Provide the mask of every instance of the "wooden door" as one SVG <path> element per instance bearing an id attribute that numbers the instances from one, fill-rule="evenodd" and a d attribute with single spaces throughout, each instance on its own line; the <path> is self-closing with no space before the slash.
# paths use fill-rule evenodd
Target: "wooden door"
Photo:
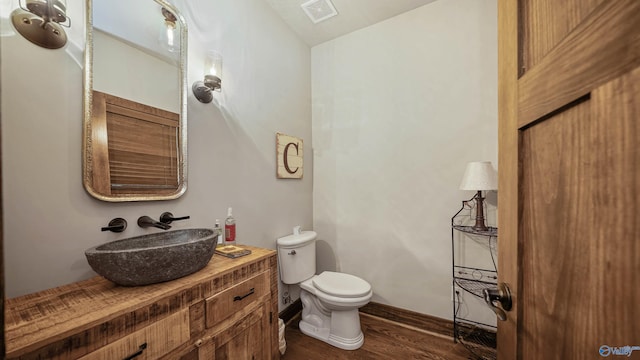
<path id="1" fill-rule="evenodd" d="M 506 321 L 498 323 L 498 359 L 595 359 L 625 350 L 624 346 L 640 346 L 640 167 L 640 0 L 499 0 L 499 261 L 499 281 L 509 284 L 513 297 L 513 307 Z M 640 357 L 640 349 L 632 357 Z"/>
<path id="2" fill-rule="evenodd" d="M 0 334 L 0 359 L 4 359 L 6 350 L 5 349 L 5 336 L 4 327 L 5 329 L 4 310 L 5 293 L 4 288 L 4 271 L 3 238 L 3 211 L 2 182 L 2 154 L 1 147 L 2 149 L 1 139 L 2 135 L 1 130 L 1 120 L 0 123 L 0 328 L 4 330 Z M 1 113 L 0 116 L 1 119 Z"/>

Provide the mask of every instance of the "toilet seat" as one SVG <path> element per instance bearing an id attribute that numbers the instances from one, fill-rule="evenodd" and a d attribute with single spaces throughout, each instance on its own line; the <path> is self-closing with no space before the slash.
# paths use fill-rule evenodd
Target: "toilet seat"
<path id="1" fill-rule="evenodd" d="M 370 285 L 364 280 L 352 275 L 339 273 L 329 274 L 324 274 L 316 275 L 300 283 L 301 289 L 313 294 L 326 307 L 331 310 L 345 310 L 356 309 L 365 305 L 369 302 L 373 294 Z M 316 280 L 320 277 L 319 284 L 329 291 L 336 293 L 342 293 L 339 295 L 334 295 L 326 292 L 316 285 Z M 347 288 L 353 284 L 354 288 Z"/>
<path id="2" fill-rule="evenodd" d="M 328 271 L 324 271 L 319 275 L 312 278 L 312 281 L 315 288 L 326 294 L 342 298 L 355 298 L 365 296 L 371 292 L 371 285 L 364 280 L 356 276 L 348 274 Z"/>

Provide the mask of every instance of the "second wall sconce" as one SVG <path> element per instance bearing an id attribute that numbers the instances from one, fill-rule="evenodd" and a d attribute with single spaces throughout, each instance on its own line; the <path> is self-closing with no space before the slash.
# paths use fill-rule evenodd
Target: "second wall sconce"
<path id="1" fill-rule="evenodd" d="M 162 6 L 161 11 L 164 18 L 164 22 L 162 30 L 160 34 L 160 45 L 168 51 L 173 52 L 179 51 L 180 47 L 177 43 L 178 37 L 176 26 L 177 19 L 175 15 L 168 10 Z"/>
<path id="2" fill-rule="evenodd" d="M 22 6 L 22 0 L 20 0 L 20 7 L 12 12 L 11 16 L 13 25 L 20 34 L 28 40 L 39 46 L 50 49 L 57 49 L 63 47 L 67 41 L 67 36 L 62 26 L 70 27 L 70 20 L 66 13 L 66 0 L 25 0 L 26 8 Z"/>
<path id="3" fill-rule="evenodd" d="M 213 91 L 221 92 L 221 87 L 222 61 L 222 57 L 219 53 L 212 51 L 208 51 L 205 57 L 205 64 L 204 81 L 197 81 L 193 83 L 192 90 L 196 98 L 203 103 L 210 103 L 213 99 Z"/>

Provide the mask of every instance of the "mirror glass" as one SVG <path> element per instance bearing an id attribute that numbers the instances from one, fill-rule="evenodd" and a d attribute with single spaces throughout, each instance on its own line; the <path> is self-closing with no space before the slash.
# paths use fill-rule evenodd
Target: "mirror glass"
<path id="1" fill-rule="evenodd" d="M 176 199 L 186 191 L 186 151 L 187 147 L 186 82 L 187 27 L 183 18 L 174 6 L 162 0 L 87 0 L 87 10 L 84 88 L 83 186 L 92 196 L 105 201 L 135 201 Z"/>

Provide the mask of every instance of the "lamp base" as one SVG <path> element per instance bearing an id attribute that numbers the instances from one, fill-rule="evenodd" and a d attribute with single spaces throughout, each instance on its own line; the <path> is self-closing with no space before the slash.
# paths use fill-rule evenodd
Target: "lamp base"
<path id="1" fill-rule="evenodd" d="M 475 225 L 471 228 L 475 231 L 481 232 L 485 232 L 489 230 L 490 229 L 482 224 L 478 225 Z"/>
<path id="2" fill-rule="evenodd" d="M 476 199 L 476 216 L 475 221 L 476 219 L 475 225 L 471 228 L 476 231 L 489 231 L 488 227 L 485 225 L 484 210 L 484 205 L 483 203 L 484 199 L 482 196 L 482 192 L 478 191 L 474 198 Z"/>

